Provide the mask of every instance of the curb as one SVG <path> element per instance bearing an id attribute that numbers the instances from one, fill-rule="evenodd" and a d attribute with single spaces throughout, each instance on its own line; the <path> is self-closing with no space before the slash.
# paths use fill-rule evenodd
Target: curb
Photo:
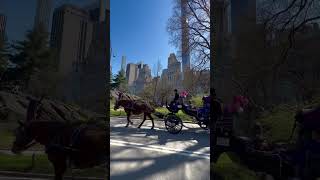
<path id="1" fill-rule="evenodd" d="M 40 174 L 30 173 L 26 173 L 11 171 L 0 171 L 0 175 L 13 177 L 17 177 L 32 178 L 42 178 L 53 179 L 54 177 L 54 175 L 48 174 Z M 64 179 L 82 180 L 106 180 L 102 178 L 86 177 L 76 177 L 72 178 L 71 176 L 65 176 Z"/>

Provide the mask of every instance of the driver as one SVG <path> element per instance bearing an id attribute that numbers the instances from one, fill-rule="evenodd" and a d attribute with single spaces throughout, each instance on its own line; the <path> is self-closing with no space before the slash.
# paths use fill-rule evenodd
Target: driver
<path id="1" fill-rule="evenodd" d="M 175 93 L 173 102 L 176 103 L 178 102 L 179 98 L 180 97 L 178 92 L 177 89 L 174 89 L 174 93 Z"/>
<path id="2" fill-rule="evenodd" d="M 174 93 L 175 93 L 173 101 L 170 103 L 170 107 L 171 106 L 178 103 L 180 97 L 177 89 L 174 89 Z"/>

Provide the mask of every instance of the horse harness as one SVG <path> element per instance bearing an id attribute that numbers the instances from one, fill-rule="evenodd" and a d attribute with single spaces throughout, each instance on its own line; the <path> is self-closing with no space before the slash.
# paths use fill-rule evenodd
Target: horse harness
<path id="1" fill-rule="evenodd" d="M 78 127 L 72 130 L 71 136 L 70 137 L 70 141 L 69 145 L 64 145 L 63 140 L 63 134 L 59 133 L 56 133 L 55 135 L 48 145 L 44 146 L 46 147 L 46 153 L 55 151 L 64 152 L 68 154 L 79 151 L 80 150 L 74 147 L 79 143 L 79 138 L 81 134 L 87 127 L 87 125 L 83 124 Z"/>
<path id="2" fill-rule="evenodd" d="M 134 100 L 130 100 L 132 101 L 128 101 L 130 102 L 129 105 L 125 106 L 124 105 L 124 109 L 126 109 L 134 111 L 135 110 L 134 105 L 135 104 Z"/>

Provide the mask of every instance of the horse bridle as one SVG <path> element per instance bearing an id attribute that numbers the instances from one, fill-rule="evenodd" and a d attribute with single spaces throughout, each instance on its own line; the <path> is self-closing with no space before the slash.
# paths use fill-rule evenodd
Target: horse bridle
<path id="1" fill-rule="evenodd" d="M 44 97 L 43 95 L 38 102 L 37 106 L 36 107 L 33 115 L 33 119 L 36 119 L 37 113 L 39 109 L 42 105 L 42 101 Z M 31 140 L 32 141 L 23 147 L 25 149 L 27 149 L 37 144 L 38 143 L 35 139 L 37 138 L 35 137 Z M 27 125 L 20 121 L 17 122 L 21 125 L 19 126 L 21 126 L 25 128 L 27 128 Z"/>
<path id="2" fill-rule="evenodd" d="M 38 142 L 34 139 L 37 137 L 34 137 L 31 141 L 31 142 L 24 146 L 23 145 L 23 149 L 27 149 L 37 144 Z M 26 128 L 27 124 L 26 126 L 23 122 L 19 121 L 18 122 L 20 125 L 21 126 L 25 128 Z"/>

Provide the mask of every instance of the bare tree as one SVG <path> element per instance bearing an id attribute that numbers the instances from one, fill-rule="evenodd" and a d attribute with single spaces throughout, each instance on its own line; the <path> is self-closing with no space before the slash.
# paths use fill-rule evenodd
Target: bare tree
<path id="1" fill-rule="evenodd" d="M 233 62 L 233 70 L 234 74 L 233 81 L 234 85 L 238 88 L 241 93 L 250 95 L 252 97 L 260 97 L 260 101 L 263 105 L 270 104 L 274 104 L 277 99 L 277 91 L 281 82 L 285 77 L 287 80 L 294 79 L 295 86 L 300 86 L 301 92 L 306 92 L 314 91 L 314 87 L 309 86 L 305 86 L 312 83 L 306 83 L 307 76 L 301 76 L 302 71 L 311 71 L 304 68 L 303 70 L 298 67 L 307 61 L 314 64 L 311 60 L 311 56 L 306 54 L 313 53 L 304 48 L 300 48 L 307 45 L 306 34 L 312 35 L 312 30 L 306 31 L 304 29 L 316 20 L 320 20 L 319 0 L 296 0 L 288 1 L 288 4 L 281 4 L 280 1 L 266 0 L 263 3 L 258 5 L 258 21 L 254 28 L 250 28 L 249 31 L 238 35 L 238 42 L 241 42 L 241 45 L 237 47 L 237 55 Z M 301 64 L 296 67 L 295 64 Z M 299 58 L 297 56 L 299 51 Z M 252 98 L 256 100 L 257 98 Z"/>
<path id="2" fill-rule="evenodd" d="M 295 42 L 296 35 L 301 29 L 307 25 L 320 19 L 320 0 L 292 0 L 287 4 L 279 5 L 279 1 L 269 0 L 264 3 L 265 5 L 260 7 L 259 20 L 264 24 L 265 30 L 269 33 L 269 37 L 274 37 L 275 33 L 279 33 L 286 34 L 285 42 L 282 42 L 283 46 L 281 55 L 278 61 L 274 64 L 273 68 L 276 68 L 284 64 L 288 59 L 290 51 L 293 47 Z"/>
<path id="3" fill-rule="evenodd" d="M 265 17 L 261 18 L 263 22 L 265 29 L 271 37 L 278 38 L 277 42 L 278 41 L 281 46 L 281 50 L 280 54 L 273 65 L 270 67 L 273 73 L 273 82 L 274 84 L 279 77 L 282 70 L 286 70 L 286 66 L 291 63 L 290 61 L 294 59 L 294 49 L 296 45 L 296 38 L 299 36 L 305 36 L 300 32 L 307 26 L 315 22 L 320 19 L 320 4 L 319 0 L 292 0 L 284 5 L 279 7 L 275 10 L 265 14 Z M 277 6 L 277 1 L 268 1 L 269 6 Z M 293 73 L 290 75 L 297 75 L 297 73 Z M 289 72 L 293 72 L 291 69 Z M 267 9 L 272 9 L 270 8 L 264 8 Z M 267 10 L 262 11 L 266 12 Z M 276 34 L 277 36 L 273 36 Z"/>
<path id="4" fill-rule="evenodd" d="M 185 77 L 182 82 L 184 87 L 186 91 L 193 96 L 193 95 L 197 95 L 198 93 L 202 94 L 203 93 L 207 93 L 209 92 L 210 84 L 210 71 L 208 70 L 200 70 L 191 69 L 191 70 L 186 73 L 185 72 Z"/>
<path id="5" fill-rule="evenodd" d="M 177 47 L 184 51 L 181 44 L 186 43 L 182 38 L 182 34 L 188 36 L 189 42 L 187 42 L 188 46 L 188 50 L 187 51 L 191 53 L 192 58 L 194 67 L 199 69 L 208 68 L 210 61 L 210 4 L 209 0 L 175 0 L 174 3 L 175 3 L 172 16 L 168 19 L 167 30 L 171 37 L 170 42 Z"/>

